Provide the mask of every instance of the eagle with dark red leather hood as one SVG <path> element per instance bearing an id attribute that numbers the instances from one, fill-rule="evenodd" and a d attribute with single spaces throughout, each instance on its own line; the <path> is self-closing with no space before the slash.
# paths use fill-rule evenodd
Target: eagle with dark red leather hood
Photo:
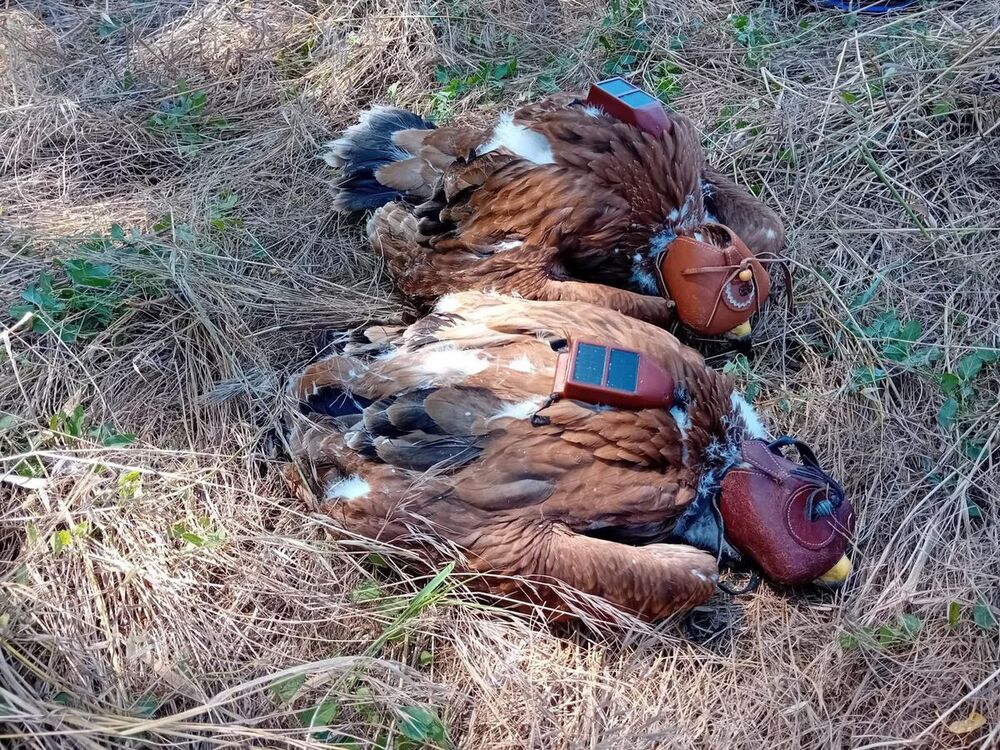
<path id="1" fill-rule="evenodd" d="M 804 444 L 787 438 L 774 441 L 729 377 L 707 367 L 702 357 L 659 328 L 590 304 L 529 301 L 477 293 L 444 296 L 430 315 L 406 328 L 373 327 L 345 342 L 341 352 L 308 366 L 292 383 L 287 436 L 295 466 L 288 474 L 301 494 L 319 499 L 324 510 L 349 532 L 421 550 L 424 561 L 457 558 L 464 569 L 485 574 L 475 582 L 513 601 L 547 605 L 559 617 L 573 610 L 571 588 L 606 600 L 618 608 L 652 620 L 695 606 L 714 592 L 720 565 L 742 559 L 779 583 L 841 583 L 851 570 L 847 555 L 855 515 L 844 493 Z M 609 358 L 633 369 L 602 379 L 604 353 L 597 357 L 591 389 L 559 386 L 578 376 L 559 365 L 580 341 L 604 343 L 589 350 L 613 350 Z M 631 405 L 609 394 L 612 387 L 634 388 Z"/>

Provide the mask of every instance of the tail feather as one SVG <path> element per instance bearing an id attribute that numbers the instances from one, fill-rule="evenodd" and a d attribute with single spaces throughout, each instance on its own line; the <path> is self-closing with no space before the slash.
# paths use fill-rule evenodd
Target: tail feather
<path id="1" fill-rule="evenodd" d="M 328 163 L 341 169 L 343 177 L 336 186 L 335 209 L 347 213 L 374 209 L 404 196 L 399 190 L 381 184 L 376 178 L 376 171 L 387 164 L 408 159 L 415 156 L 393 143 L 393 135 L 402 130 L 429 130 L 435 126 L 417 115 L 398 108 L 376 107 L 363 113 L 358 123 L 346 130 L 340 138 L 326 145 L 323 158 Z"/>
<path id="2" fill-rule="evenodd" d="M 344 387 L 328 386 L 319 389 L 315 394 L 310 394 L 303 405 L 303 411 L 322 414 L 335 418 L 360 416 L 366 407 L 371 404 L 370 400 L 352 393 Z"/>
<path id="3" fill-rule="evenodd" d="M 411 272 L 427 263 L 427 248 L 422 245 L 426 238 L 419 228 L 417 220 L 408 205 L 398 202 L 393 202 L 374 211 L 369 220 L 366 230 L 372 247 L 386 262 L 391 276 L 404 294 L 419 296 L 419 280 L 416 287 L 412 286 Z"/>

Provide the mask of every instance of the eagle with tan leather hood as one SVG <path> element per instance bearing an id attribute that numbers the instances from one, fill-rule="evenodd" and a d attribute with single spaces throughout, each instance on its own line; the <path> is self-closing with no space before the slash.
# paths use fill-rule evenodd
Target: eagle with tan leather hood
<path id="1" fill-rule="evenodd" d="M 619 78 L 595 84 L 588 96 L 556 95 L 504 115 L 487 127 L 459 125 L 438 128 L 417 115 L 395 108 L 377 107 L 362 114 L 359 122 L 328 146 L 324 157 L 341 171 L 334 204 L 342 213 L 372 211 L 366 230 L 373 249 L 383 257 L 393 281 L 403 293 L 425 308 L 446 293 L 474 290 L 511 294 L 534 300 L 580 301 L 600 305 L 665 328 L 678 321 L 700 336 L 726 336 L 745 348 L 750 342 L 750 318 L 768 298 L 770 283 L 765 266 L 782 250 L 785 232 L 776 213 L 705 161 L 698 134 L 687 117 L 665 112 L 655 99 Z"/>

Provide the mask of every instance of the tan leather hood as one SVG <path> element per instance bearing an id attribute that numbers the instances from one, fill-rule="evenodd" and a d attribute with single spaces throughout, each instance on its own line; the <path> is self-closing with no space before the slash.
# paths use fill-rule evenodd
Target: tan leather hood
<path id="1" fill-rule="evenodd" d="M 683 324 L 697 333 L 714 336 L 725 333 L 748 321 L 767 299 L 770 291 L 770 280 L 767 272 L 745 244 L 733 231 L 724 225 L 710 224 L 702 227 L 695 233 L 680 235 L 669 244 L 660 265 L 660 271 L 664 294 L 675 303 L 678 317 Z"/>

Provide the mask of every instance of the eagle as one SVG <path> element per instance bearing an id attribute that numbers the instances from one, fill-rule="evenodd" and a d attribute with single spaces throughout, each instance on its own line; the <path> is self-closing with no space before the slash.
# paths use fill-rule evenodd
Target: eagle
<path id="1" fill-rule="evenodd" d="M 727 226 L 760 259 L 781 253 L 785 230 L 775 212 L 706 161 L 695 127 L 687 117 L 672 111 L 659 135 L 619 120 L 578 96 L 562 93 L 502 114 L 488 126 L 455 125 L 439 128 L 418 115 L 398 108 L 376 106 L 325 148 L 324 158 L 341 171 L 335 186 L 334 209 L 346 213 L 370 212 L 366 231 L 373 250 L 382 256 L 397 288 L 424 309 L 444 294 L 471 290 L 515 295 L 531 300 L 588 302 L 665 328 L 678 322 L 704 334 L 704 321 L 688 319 L 663 282 L 661 265 L 678 237 L 705 242 L 727 234 L 709 230 L 714 224 Z M 718 300 L 743 295 L 735 309 L 745 310 L 744 322 L 766 296 L 766 273 L 758 264 L 727 267 L 708 261 L 716 276 L 703 276 L 695 292 Z M 726 336 L 748 346 L 750 325 L 742 323 Z"/>
<path id="2" fill-rule="evenodd" d="M 305 367 L 289 384 L 286 474 L 296 494 L 319 505 L 345 532 L 413 549 L 425 564 L 454 560 L 480 584 L 514 605 L 542 606 L 560 620 L 578 611 L 567 591 L 580 591 L 644 619 L 655 620 L 698 605 L 715 591 L 720 566 L 738 559 L 759 567 L 768 578 L 781 583 L 839 585 L 851 571 L 845 552 L 853 532 L 854 512 L 838 483 L 822 470 L 809 447 L 788 437 L 775 439 L 728 375 L 709 368 L 701 355 L 663 329 L 588 303 L 534 301 L 474 292 L 444 295 L 429 314 L 407 327 L 373 326 L 343 338 L 336 352 Z M 662 400 L 623 404 L 604 391 L 591 400 L 574 394 L 552 397 L 565 357 L 584 343 L 608 362 L 608 383 L 620 387 L 644 368 L 661 372 Z M 781 454 L 790 445 L 798 449 L 801 464 Z"/>

